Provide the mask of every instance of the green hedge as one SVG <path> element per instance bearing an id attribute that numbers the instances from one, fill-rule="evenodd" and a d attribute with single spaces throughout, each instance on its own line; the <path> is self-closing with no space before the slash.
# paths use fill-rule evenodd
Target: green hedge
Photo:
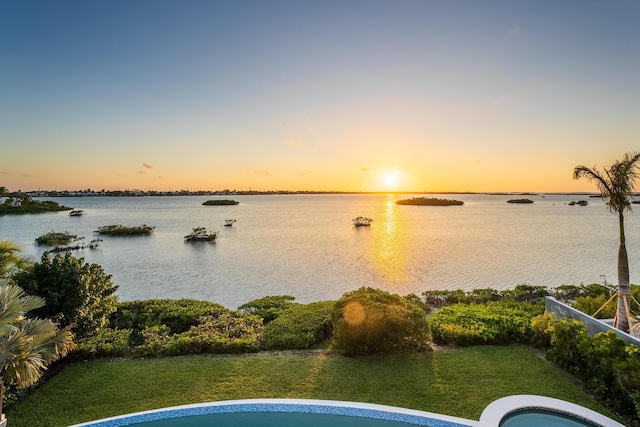
<path id="1" fill-rule="evenodd" d="M 242 305 L 237 309 L 240 311 L 256 315 L 263 318 L 263 322 L 266 324 L 272 321 L 278 317 L 280 313 L 292 306 L 295 297 L 287 295 L 282 295 L 278 296 L 269 296 L 254 300 Z"/>
<path id="2" fill-rule="evenodd" d="M 330 301 L 312 303 L 304 305 L 296 304 L 289 305 L 287 309 L 281 311 L 277 317 L 266 326 L 264 340 L 265 348 L 269 350 L 300 349 L 309 349 L 332 337 L 333 327 L 331 320 L 331 312 L 335 303 Z"/>
<path id="3" fill-rule="evenodd" d="M 482 344 L 501 344 L 529 342 L 533 336 L 531 321 L 535 316 L 544 312 L 544 305 L 540 302 L 535 304 L 511 302 L 493 302 L 485 304 L 457 304 L 444 307 L 432 315 L 429 319 L 434 342 L 441 344 L 450 344 L 464 346 Z"/>

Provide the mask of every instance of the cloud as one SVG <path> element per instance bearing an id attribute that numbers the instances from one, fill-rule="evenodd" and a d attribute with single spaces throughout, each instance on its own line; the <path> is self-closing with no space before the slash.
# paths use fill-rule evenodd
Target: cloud
<path id="1" fill-rule="evenodd" d="M 256 175 L 271 176 L 272 174 L 270 171 L 266 170 L 251 170 L 247 172 L 247 173 L 251 175 Z"/>
<path id="2" fill-rule="evenodd" d="M 538 162 L 543 163 L 554 162 L 555 160 L 555 156 L 551 153 L 546 153 L 546 154 L 538 158 Z"/>
<path id="3" fill-rule="evenodd" d="M 475 158 L 473 162 L 474 165 L 480 165 L 481 163 L 480 158 Z"/>
<path id="4" fill-rule="evenodd" d="M 301 176 L 307 175 L 311 175 L 315 173 L 311 170 L 307 169 L 308 170 L 299 170 L 298 173 Z"/>
<path id="5" fill-rule="evenodd" d="M 142 166 L 146 169 L 155 169 L 155 167 L 149 164 L 143 163 Z"/>
<path id="6" fill-rule="evenodd" d="M 139 171 L 135 173 L 142 175 L 146 175 L 146 172 L 142 171 Z"/>
<path id="7" fill-rule="evenodd" d="M 301 141 L 293 139 L 289 140 L 284 143 L 289 146 L 302 146 L 302 145 Z"/>
<path id="8" fill-rule="evenodd" d="M 158 176 L 159 179 L 163 179 L 166 177 L 162 176 Z"/>
<path id="9" fill-rule="evenodd" d="M 369 173 L 375 171 L 375 168 L 369 168 L 363 167 L 362 166 L 361 171 L 365 173 Z"/>
<path id="10" fill-rule="evenodd" d="M 510 29 L 509 29 L 506 36 L 509 39 L 517 38 L 520 36 L 522 29 L 521 31 L 521 27 L 514 27 Z"/>

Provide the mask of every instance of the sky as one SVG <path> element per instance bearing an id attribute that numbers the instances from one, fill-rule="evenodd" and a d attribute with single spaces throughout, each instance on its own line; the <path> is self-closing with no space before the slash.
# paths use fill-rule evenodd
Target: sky
<path id="1" fill-rule="evenodd" d="M 571 179 L 574 166 L 610 165 L 627 152 L 640 150 L 640 2 L 632 0 L 511 0 L 507 1 L 425 0 L 314 1 L 88 0 L 0 0 L 0 185 L 13 190 L 139 189 L 164 191 L 187 190 L 389 191 L 560 192 L 596 191 L 592 182 Z"/>

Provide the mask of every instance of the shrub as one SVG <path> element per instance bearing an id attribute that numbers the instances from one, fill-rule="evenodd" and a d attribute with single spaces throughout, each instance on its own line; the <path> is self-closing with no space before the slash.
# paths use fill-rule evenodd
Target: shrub
<path id="1" fill-rule="evenodd" d="M 362 355 L 378 353 L 388 353 L 406 351 L 421 351 L 429 349 L 429 327 L 424 310 L 416 304 L 402 297 L 372 288 L 362 288 L 346 294 L 335 304 L 332 314 L 332 319 L 334 326 L 335 347 L 347 355 Z"/>
<path id="2" fill-rule="evenodd" d="M 272 321 L 279 316 L 280 313 L 292 306 L 292 303 L 295 299 L 295 297 L 287 295 L 283 295 L 279 296 L 269 296 L 251 301 L 243 305 L 238 308 L 239 311 L 256 315 L 263 318 L 263 322 L 266 324 Z"/>
<path id="3" fill-rule="evenodd" d="M 486 304 L 460 304 L 444 307 L 430 317 L 429 322 L 431 326 L 433 338 L 436 343 L 462 345 L 491 344 L 503 344 L 519 342 L 529 342 L 533 336 L 531 325 L 532 318 L 545 310 L 542 304 L 529 304 L 510 302 L 493 302 Z"/>
<path id="4" fill-rule="evenodd" d="M 77 235 L 73 235 L 67 232 L 52 232 L 54 231 L 42 235 L 35 239 L 36 244 L 39 245 L 53 246 L 62 245 L 66 245 L 73 241 L 79 240 Z"/>
<path id="5" fill-rule="evenodd" d="M 462 290 L 445 291 L 439 290 L 426 291 L 422 294 L 427 305 L 431 307 L 441 307 L 460 303 L 469 304 L 475 303 L 480 304 L 492 302 L 508 300 L 509 301 L 534 303 L 541 300 L 550 293 L 546 286 L 517 285 L 514 289 L 510 290 L 499 291 L 491 288 L 476 289 L 466 292 Z"/>
<path id="6" fill-rule="evenodd" d="M 112 327 L 120 329 L 129 329 L 133 331 L 132 340 L 133 344 L 139 344 L 143 341 L 141 334 L 143 330 L 156 326 L 166 325 L 172 333 L 176 334 L 188 331 L 193 326 L 197 325 L 202 316 L 218 316 L 231 311 L 220 304 L 190 299 L 180 299 L 176 300 L 166 299 L 154 299 L 152 300 L 140 300 L 119 303 L 117 312 L 112 317 L 111 323 Z"/>
<path id="7" fill-rule="evenodd" d="M 75 357 L 85 359 L 108 357 L 122 357 L 130 355 L 131 351 L 130 341 L 131 329 L 119 329 L 103 328 L 90 337 L 79 343 L 74 353 Z"/>
<path id="8" fill-rule="evenodd" d="M 40 296 L 46 301 L 46 305 L 35 312 L 38 316 L 51 317 L 64 326 L 74 324 L 73 330 L 77 338 L 88 337 L 108 324 L 110 315 L 117 309 L 117 297 L 115 293 L 118 288 L 111 282 L 111 276 L 106 274 L 100 265 L 85 263 L 83 258 L 76 258 L 68 253 L 64 255 L 59 254 L 52 258 L 49 253 L 45 253 L 40 262 L 14 276 L 15 283 L 30 294 Z"/>
<path id="9" fill-rule="evenodd" d="M 609 294 L 601 294 L 597 296 L 592 296 L 588 295 L 579 297 L 576 298 L 573 307 L 582 312 L 592 316 L 596 313 L 596 318 L 602 319 L 613 318 L 616 313 L 616 301 L 612 300 L 607 303 L 610 298 Z"/>
<path id="10" fill-rule="evenodd" d="M 331 322 L 331 312 L 335 303 L 330 301 L 302 305 L 298 304 L 290 304 L 288 308 L 281 311 L 276 319 L 267 325 L 265 329 L 264 342 L 266 348 L 270 350 L 299 349 L 307 349 L 317 345 L 331 337 L 333 326 Z"/>

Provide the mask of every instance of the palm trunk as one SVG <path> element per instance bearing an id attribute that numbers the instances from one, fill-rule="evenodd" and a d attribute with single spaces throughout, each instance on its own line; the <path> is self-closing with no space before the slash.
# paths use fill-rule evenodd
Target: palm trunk
<path id="1" fill-rule="evenodd" d="M 626 251 L 624 228 L 624 218 L 622 213 L 619 214 L 620 238 L 620 242 L 618 254 L 618 287 L 617 310 L 614 326 L 615 327 L 625 332 L 629 333 L 629 315 L 628 310 L 630 298 L 629 270 L 627 250 Z"/>
<path id="2" fill-rule="evenodd" d="M 4 380 L 1 376 L 0 379 L 0 424 L 1 424 L 4 418 L 3 408 L 4 394 Z"/>

